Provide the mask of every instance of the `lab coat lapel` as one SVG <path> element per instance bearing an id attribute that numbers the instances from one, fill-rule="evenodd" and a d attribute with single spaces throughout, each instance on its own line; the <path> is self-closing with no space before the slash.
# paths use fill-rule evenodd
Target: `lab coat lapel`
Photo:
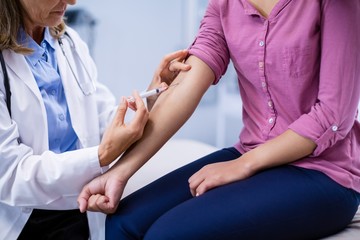
<path id="1" fill-rule="evenodd" d="M 65 94 L 73 128 L 79 139 L 79 147 L 85 147 L 94 146 L 99 143 L 99 135 L 100 137 L 99 129 L 93 127 L 95 126 L 99 126 L 99 118 L 97 104 L 97 98 L 95 90 L 90 95 L 85 95 L 79 85 L 77 80 L 81 81 L 86 84 L 88 80 L 91 81 L 85 71 L 86 65 L 80 63 L 80 56 L 82 57 L 82 61 L 86 63 L 91 62 L 90 56 L 88 56 L 86 50 L 82 46 L 80 40 L 76 34 L 72 34 L 71 29 L 68 30 L 73 40 L 65 38 L 63 40 L 64 48 L 69 64 L 67 61 L 63 53 L 59 44 L 55 45 L 60 75 L 61 76 Z M 70 45 L 70 41 L 74 41 L 77 50 L 71 50 Z M 74 74 L 72 73 L 71 68 L 73 68 Z M 74 76 L 76 73 L 77 79 Z"/>
<path id="2" fill-rule="evenodd" d="M 17 122 L 17 126 L 19 130 L 21 142 L 33 148 L 35 154 L 39 154 L 48 148 L 48 129 L 45 106 L 39 89 L 30 68 L 23 55 L 15 53 L 9 50 L 4 50 L 3 53 L 5 61 L 9 71 L 10 87 L 12 94 L 12 118 Z M 26 116 L 26 121 L 24 121 L 24 116 Z"/>
<path id="3" fill-rule="evenodd" d="M 77 84 L 76 78 L 74 76 L 77 72 L 76 66 L 68 41 L 65 39 L 63 39 L 65 53 L 67 57 L 65 57 L 59 44 L 56 45 L 56 51 L 59 70 L 61 77 L 68 106 L 73 124 L 75 119 L 79 110 L 78 108 L 82 103 L 83 99 L 81 90 Z M 74 74 L 71 70 L 70 66 L 74 69 Z"/>
<path id="4" fill-rule="evenodd" d="M 63 40 L 65 53 L 67 57 L 65 57 L 59 44 L 56 44 L 56 52 L 59 70 L 61 76 L 65 94 L 73 128 L 79 138 L 82 146 L 84 145 L 83 140 L 83 133 L 85 128 L 83 118 L 84 113 L 80 106 L 84 106 L 84 98 L 75 78 L 74 75 L 77 71 L 73 56 L 70 47 L 68 40 L 65 38 Z M 72 71 L 69 65 L 73 66 L 74 74 Z"/>
<path id="5" fill-rule="evenodd" d="M 14 54 L 9 50 L 7 50 L 3 52 L 5 61 L 7 65 L 12 71 L 14 75 L 15 75 L 28 86 L 31 91 L 35 96 L 39 102 L 40 104 L 42 101 L 42 97 L 33 75 L 30 68 L 29 67 L 25 67 L 23 66 L 28 66 L 28 64 L 25 59 L 25 57 L 21 54 Z M 11 82 L 10 84 L 10 89 L 11 87 Z"/>
<path id="6" fill-rule="evenodd" d="M 63 82 L 64 88 L 68 86 L 74 89 L 71 91 L 76 91 L 78 87 L 74 88 L 72 87 L 76 87 L 76 80 L 74 76 L 77 72 L 77 71 L 72 52 L 70 46 L 69 42 L 66 37 L 62 39 L 63 45 L 63 50 L 59 44 L 56 44 L 55 48 L 56 48 L 55 52 L 56 52 L 59 69 L 60 74 Z M 62 53 L 64 48 L 66 56 Z M 73 68 L 74 72 L 71 71 L 73 70 L 69 67 L 71 66 Z M 76 75 L 77 79 L 79 77 Z M 67 92 L 66 90 L 65 93 Z"/>

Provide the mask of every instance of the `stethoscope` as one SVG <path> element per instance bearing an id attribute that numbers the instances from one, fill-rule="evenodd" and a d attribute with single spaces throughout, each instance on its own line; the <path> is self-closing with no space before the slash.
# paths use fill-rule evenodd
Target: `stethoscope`
<path id="1" fill-rule="evenodd" d="M 77 50 L 74 42 L 70 35 L 66 32 L 58 39 L 58 42 L 65 58 L 68 65 L 72 73 L 72 74 L 76 81 L 79 87 L 82 91 L 85 96 L 88 96 L 95 92 L 96 88 L 94 79 L 93 79 L 88 70 Z M 86 72 L 87 78 L 85 77 L 81 80 L 78 78 L 70 62 L 66 53 L 62 39 L 65 39 L 66 37 L 68 41 L 73 55 L 73 56 L 76 55 L 76 57 L 79 61 L 83 70 Z M 75 58 L 74 60 L 74 61 L 76 65 Z"/>

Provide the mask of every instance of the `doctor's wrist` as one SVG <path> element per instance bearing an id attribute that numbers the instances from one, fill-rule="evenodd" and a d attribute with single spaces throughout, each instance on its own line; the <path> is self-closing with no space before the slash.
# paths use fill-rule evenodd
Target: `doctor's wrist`
<path id="1" fill-rule="evenodd" d="M 105 146 L 103 145 L 105 144 L 100 144 L 98 148 L 98 155 L 99 163 L 101 167 L 107 166 L 113 162 L 117 157 L 110 149 Z"/>

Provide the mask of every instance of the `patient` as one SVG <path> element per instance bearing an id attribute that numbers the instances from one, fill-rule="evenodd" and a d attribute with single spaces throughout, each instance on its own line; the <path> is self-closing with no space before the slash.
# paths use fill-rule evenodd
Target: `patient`
<path id="1" fill-rule="evenodd" d="M 320 1 L 258 0 L 224 1 L 210 0 L 208 7 L 197 37 L 190 49 L 190 56 L 186 62 L 193 67 L 187 72 L 181 72 L 172 84 L 178 84 L 160 96 L 152 110 L 142 138 L 134 144 L 108 172 L 87 184 L 78 199 L 81 211 L 89 210 L 107 212 L 106 237 L 110 239 L 144 239 L 148 240 L 177 239 L 317 239 L 331 235 L 344 229 L 351 221 L 358 207 L 360 198 L 360 125 L 356 118 L 360 92 L 360 28 L 353 23 L 360 22 L 360 1 L 346 1 L 324 0 Z M 216 84 L 225 72 L 231 58 L 238 76 L 244 125 L 239 137 L 239 141 L 232 146 L 213 153 L 168 174 L 120 201 L 123 190 L 128 180 L 187 120 L 196 108 L 201 98 L 211 84 Z M 233 102 L 234 112 L 241 104 Z"/>

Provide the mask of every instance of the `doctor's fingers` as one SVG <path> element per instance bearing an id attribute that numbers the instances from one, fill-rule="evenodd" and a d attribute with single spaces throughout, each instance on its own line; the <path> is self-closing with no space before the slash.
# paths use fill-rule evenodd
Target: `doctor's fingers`
<path id="1" fill-rule="evenodd" d="M 173 52 L 164 56 L 157 70 L 158 74 L 160 75 L 160 74 L 163 70 L 168 68 L 173 62 L 181 62 L 187 57 L 188 53 L 188 51 L 186 50 L 179 50 L 174 52 Z"/>
<path id="2" fill-rule="evenodd" d="M 188 55 L 188 51 L 186 50 L 183 50 L 179 51 L 169 55 L 167 60 L 170 60 L 169 67 L 168 66 L 169 71 L 176 75 L 181 71 L 186 71 L 190 70 L 191 66 L 185 63 L 184 62 Z"/>
<path id="3" fill-rule="evenodd" d="M 138 107 L 143 106 L 145 107 L 144 103 L 140 96 L 139 95 L 138 91 L 134 91 L 132 95 L 133 96 L 128 97 L 127 99 L 128 107 L 132 109 L 134 111 L 136 111 Z"/>
<path id="4" fill-rule="evenodd" d="M 157 85 L 161 82 L 166 82 L 167 84 L 171 84 L 171 83 L 180 71 L 188 71 L 191 67 L 190 65 L 183 63 L 184 59 L 186 58 L 188 54 L 188 50 L 181 50 L 176 52 L 166 55 L 163 59 L 155 72 L 152 83 L 153 85 Z"/>
<path id="5" fill-rule="evenodd" d="M 183 61 L 172 61 L 169 66 L 169 71 L 173 72 L 174 73 L 182 71 L 186 71 L 190 70 L 191 66 L 187 64 L 182 62 Z"/>
<path id="6" fill-rule="evenodd" d="M 122 97 L 122 98 L 118 106 L 115 117 L 114 118 L 113 123 L 116 125 L 123 125 L 126 113 L 128 106 L 128 105 L 127 101 L 125 97 Z"/>
<path id="7" fill-rule="evenodd" d="M 137 91 L 136 90 L 133 94 L 133 95 L 135 99 L 136 111 L 132 121 L 131 121 L 130 125 L 140 126 L 143 128 L 148 120 L 149 116 L 149 113 L 143 101 L 139 95 Z"/>

